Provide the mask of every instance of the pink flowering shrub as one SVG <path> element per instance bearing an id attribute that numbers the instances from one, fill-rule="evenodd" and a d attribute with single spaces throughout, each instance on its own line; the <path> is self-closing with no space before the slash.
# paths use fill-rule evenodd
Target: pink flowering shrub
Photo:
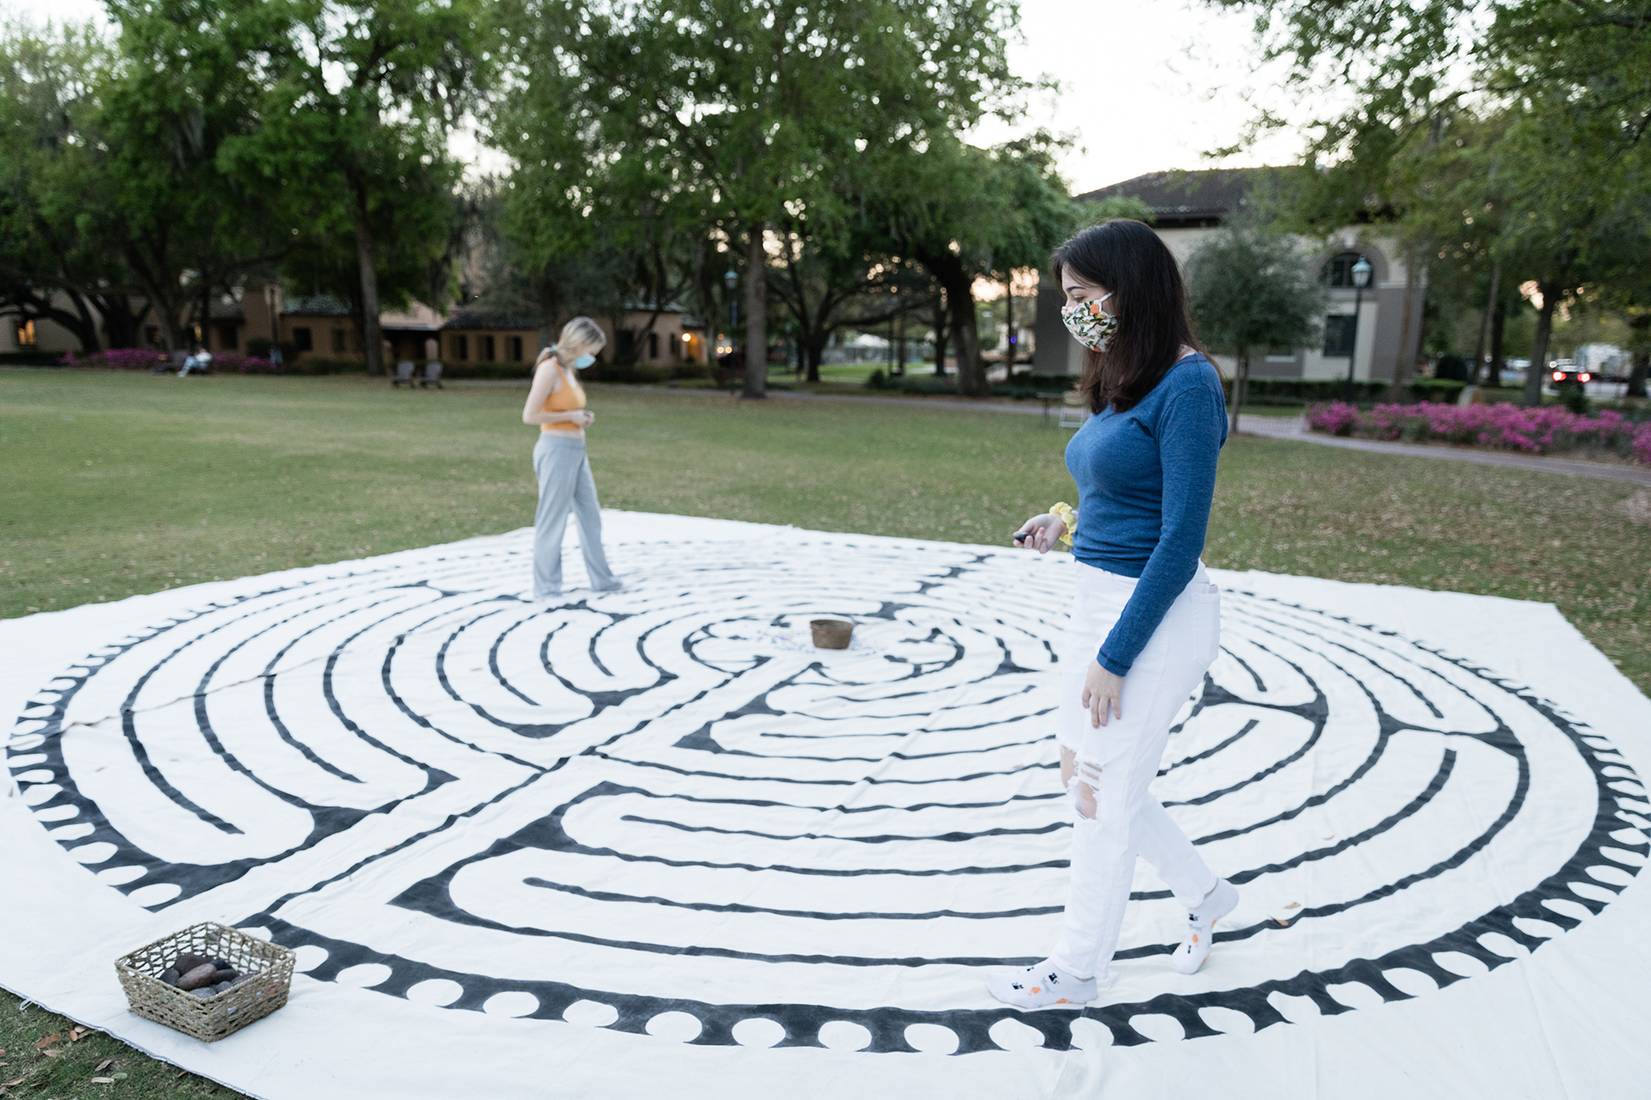
<path id="1" fill-rule="evenodd" d="M 154 349 L 124 348 L 114 348 L 78 356 L 70 351 L 63 356 L 63 365 L 105 369 L 130 370 L 148 370 L 167 363 L 168 359 L 165 353 Z"/>
<path id="2" fill-rule="evenodd" d="M 1338 436 L 1350 434 L 1358 418 L 1358 411 L 1355 406 L 1341 401 L 1331 401 L 1310 406 L 1307 412 L 1307 421 L 1311 430 L 1319 431 Z"/>
<path id="3" fill-rule="evenodd" d="M 1618 454 L 1651 465 L 1651 422 L 1637 423 L 1616 410 L 1603 410 L 1591 416 L 1572 412 L 1560 406 L 1526 407 L 1504 403 L 1461 406 L 1428 402 L 1412 404 L 1377 403 L 1367 413 L 1338 401 L 1310 406 L 1305 417 L 1310 430 L 1379 439 L 1454 443 L 1537 454 L 1581 450 Z"/>
<path id="4" fill-rule="evenodd" d="M 1633 439 L 1633 454 L 1637 461 L 1644 464 L 1651 465 L 1651 421 L 1640 425 L 1636 430 Z"/>
<path id="5" fill-rule="evenodd" d="M 64 365 L 99 369 L 126 370 L 151 370 L 157 367 L 176 369 L 167 353 L 156 349 L 124 348 L 112 348 L 77 356 L 74 352 L 65 353 L 62 360 Z M 267 359 L 230 353 L 214 353 L 210 365 L 211 371 L 241 373 L 275 373 L 275 365 Z"/>
<path id="6" fill-rule="evenodd" d="M 247 356 L 230 353 L 214 354 L 211 364 L 213 370 L 231 371 L 239 373 L 268 374 L 276 372 L 276 367 L 269 359 L 253 356 Z"/>

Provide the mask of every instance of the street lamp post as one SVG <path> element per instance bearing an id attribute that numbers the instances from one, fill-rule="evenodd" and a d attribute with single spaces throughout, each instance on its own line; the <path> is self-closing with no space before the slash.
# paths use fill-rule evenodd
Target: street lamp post
<path id="1" fill-rule="evenodd" d="M 735 291 L 738 280 L 737 272 L 731 268 L 725 272 L 724 283 L 729 296 L 730 314 L 729 345 L 731 357 L 736 347 L 736 334 L 738 322 L 738 303 Z"/>
<path id="2" fill-rule="evenodd" d="M 1366 258 L 1361 254 L 1351 267 L 1351 274 L 1355 290 L 1355 298 L 1349 354 L 1349 369 L 1346 386 L 1345 400 L 1349 403 L 1353 403 L 1354 374 L 1356 362 L 1358 331 L 1362 301 L 1362 291 L 1369 283 L 1373 268 Z"/>

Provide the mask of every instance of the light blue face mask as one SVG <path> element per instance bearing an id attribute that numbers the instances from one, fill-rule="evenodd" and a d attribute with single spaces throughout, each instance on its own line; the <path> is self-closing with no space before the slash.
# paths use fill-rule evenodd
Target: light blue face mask
<path id="1" fill-rule="evenodd" d="M 593 355 L 587 353 L 579 356 L 572 362 L 572 366 L 577 370 L 583 370 L 593 365 L 597 361 Z M 556 344 L 549 347 L 553 353 L 556 349 Z"/>

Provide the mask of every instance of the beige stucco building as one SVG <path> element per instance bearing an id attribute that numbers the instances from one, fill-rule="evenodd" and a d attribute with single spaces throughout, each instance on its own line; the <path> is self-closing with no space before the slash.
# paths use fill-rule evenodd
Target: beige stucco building
<path id="1" fill-rule="evenodd" d="M 1400 248 L 1379 222 L 1341 228 L 1327 240 L 1300 240 L 1310 268 L 1328 276 L 1328 299 L 1321 337 L 1313 346 L 1252 352 L 1252 379 L 1345 380 L 1351 363 L 1354 380 L 1392 381 L 1401 363 L 1414 365 L 1420 346 L 1425 273 L 1420 271 L 1410 292 L 1408 325 L 1406 315 L 1406 266 Z M 1152 173 L 1076 197 L 1082 202 L 1123 195 L 1138 198 L 1153 211 L 1153 227 L 1183 266 L 1200 245 L 1275 169 L 1258 168 Z M 1058 313 L 1065 298 L 1049 273 L 1043 273 L 1038 290 L 1036 370 L 1040 373 L 1077 375 L 1082 371 L 1083 348 L 1066 336 Z M 1358 293 L 1349 276 L 1350 263 L 1361 254 L 1373 266 L 1369 285 Z M 1223 374 L 1231 378 L 1237 365 L 1231 355 L 1213 355 Z M 1352 324 L 1356 299 L 1359 319 Z"/>
<path id="2" fill-rule="evenodd" d="M 212 303 L 204 335 L 199 325 L 188 326 L 189 339 L 201 339 L 211 352 L 246 354 L 278 342 L 293 358 L 362 359 L 361 336 L 348 303 L 327 295 L 289 295 L 276 283 L 254 282 Z M 440 360 L 446 364 L 531 363 L 541 347 L 554 338 L 554 331 L 534 316 L 472 308 L 440 312 L 417 301 L 404 309 L 382 311 L 380 317 L 386 362 Z M 667 368 L 708 362 L 707 327 L 677 305 L 657 310 L 630 308 L 617 318 L 597 318 L 609 341 L 603 360 L 624 359 L 646 367 Z M 0 352 L 33 350 L 58 354 L 83 350 L 73 332 L 50 321 L 19 322 L 9 317 L 0 319 Z M 151 346 L 160 346 L 159 327 L 151 323 L 142 326 L 143 338 Z"/>

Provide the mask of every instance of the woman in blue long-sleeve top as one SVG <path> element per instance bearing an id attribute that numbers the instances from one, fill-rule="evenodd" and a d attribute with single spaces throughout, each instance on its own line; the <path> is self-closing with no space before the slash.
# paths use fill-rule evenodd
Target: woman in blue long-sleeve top
<path id="1" fill-rule="evenodd" d="M 987 984 L 995 997 L 1022 1008 L 1083 1004 L 1107 982 L 1139 854 L 1151 864 L 1190 915 L 1184 939 L 1170 961 L 1183 974 L 1198 970 L 1209 953 L 1212 926 L 1238 904 L 1236 889 L 1212 870 L 1151 792 L 1172 722 L 1218 653 L 1220 594 L 1201 561 L 1226 417 L 1222 378 L 1192 336 L 1183 283 L 1173 255 L 1150 227 L 1121 218 L 1085 230 L 1058 248 L 1051 261 L 1067 300 L 1061 315 L 1071 335 L 1088 349 L 1080 386 L 1094 415 L 1073 435 L 1064 458 L 1078 489 L 1078 509 L 1060 503 L 1027 521 L 1014 536 L 1015 544 L 1043 552 L 1067 544 L 1076 560 L 1077 591 L 1061 658 L 1055 727 L 1074 820 L 1069 889 L 1060 938 L 1050 956 L 1033 966 L 996 973 Z"/>

